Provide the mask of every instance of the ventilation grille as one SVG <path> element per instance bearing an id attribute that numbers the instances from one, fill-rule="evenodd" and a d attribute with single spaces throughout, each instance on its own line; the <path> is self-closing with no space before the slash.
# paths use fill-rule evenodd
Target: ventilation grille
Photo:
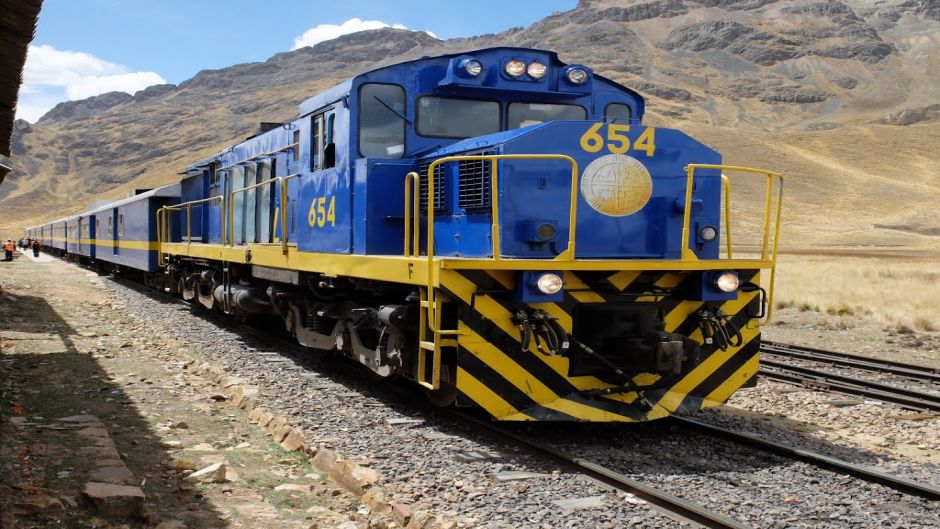
<path id="1" fill-rule="evenodd" d="M 492 162 L 488 160 L 469 160 L 457 162 L 459 166 L 458 187 L 458 196 L 459 206 L 464 209 L 475 209 L 490 207 L 491 171 Z"/>
<path id="2" fill-rule="evenodd" d="M 428 203 L 428 170 L 430 163 L 434 160 L 426 160 L 419 163 L 418 173 L 420 177 L 420 208 L 426 211 Z M 443 209 L 444 199 L 446 191 L 442 174 L 442 169 L 445 164 L 440 164 L 435 169 L 435 200 L 434 209 L 437 210 Z"/>
<path id="3" fill-rule="evenodd" d="M 490 207 L 491 169 L 492 162 L 481 160 L 458 161 L 457 189 L 458 197 L 458 206 L 463 209 L 480 209 Z M 441 169 L 445 166 L 453 167 L 451 162 L 436 166 L 435 173 L 435 210 L 445 209 L 447 192 L 446 180 Z M 433 160 L 419 161 L 420 189 L 420 207 L 426 211 L 428 199 L 427 171 L 430 164 Z M 488 155 L 495 153 L 491 152 L 467 153 L 471 155 L 478 154 Z"/>

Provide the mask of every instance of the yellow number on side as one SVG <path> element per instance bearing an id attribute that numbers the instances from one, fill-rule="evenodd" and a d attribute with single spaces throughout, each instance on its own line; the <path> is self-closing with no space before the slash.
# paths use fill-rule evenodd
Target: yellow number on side
<path id="1" fill-rule="evenodd" d="M 329 208 L 326 215 L 326 219 L 330 224 L 330 225 L 335 227 L 336 222 L 335 215 L 335 196 L 330 198 Z"/>
<path id="2" fill-rule="evenodd" d="M 307 214 L 307 224 L 312 228 L 317 228 L 317 204 L 320 200 L 319 198 L 315 198 L 310 204 L 310 210 Z"/>
<path id="3" fill-rule="evenodd" d="M 324 205 L 325 203 L 325 197 L 321 197 L 316 200 L 317 204 L 316 208 L 317 210 L 317 227 L 323 227 L 325 223 L 326 219 L 326 213 Z"/>
<path id="4" fill-rule="evenodd" d="M 604 140 L 598 133 L 603 124 L 601 122 L 593 125 L 584 133 L 580 139 L 580 145 L 583 150 L 587 152 L 594 153 L 599 151 L 603 148 Z"/>
<path id="5" fill-rule="evenodd" d="M 335 209 L 335 196 L 329 198 L 329 204 L 327 208 L 327 197 L 317 197 L 313 199 L 308 215 L 308 225 L 313 228 L 316 227 L 324 227 L 328 221 L 331 226 L 336 226 Z"/>
<path id="6" fill-rule="evenodd" d="M 644 130 L 637 139 L 634 145 L 635 150 L 644 150 L 647 156 L 652 157 L 655 152 L 655 128 L 649 127 Z"/>
<path id="7" fill-rule="evenodd" d="M 625 154 L 630 148 L 630 138 L 624 134 L 630 130 L 630 125 L 620 124 L 610 124 L 607 129 L 608 149 L 615 154 Z"/>

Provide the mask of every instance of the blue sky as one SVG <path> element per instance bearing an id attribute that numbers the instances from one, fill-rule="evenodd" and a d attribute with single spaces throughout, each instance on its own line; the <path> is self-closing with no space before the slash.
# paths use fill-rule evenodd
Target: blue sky
<path id="1" fill-rule="evenodd" d="M 554 12 L 572 9 L 578 0 L 333 0 L 44 0 L 36 37 L 30 48 L 24 85 L 21 89 L 17 116 L 33 122 L 58 102 L 84 98 L 113 90 L 133 92 L 150 85 L 166 82 L 178 84 L 203 69 L 215 69 L 243 62 L 262 61 L 275 54 L 352 31 L 390 25 L 429 32 L 442 39 L 500 32 L 513 26 L 526 26 Z"/>

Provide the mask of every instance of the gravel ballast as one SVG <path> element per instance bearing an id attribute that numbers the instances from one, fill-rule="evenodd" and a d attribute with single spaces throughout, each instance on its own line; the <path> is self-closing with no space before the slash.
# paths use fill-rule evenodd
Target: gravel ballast
<path id="1" fill-rule="evenodd" d="M 320 353 L 298 351 L 247 332 L 216 316 L 197 317 L 191 308 L 122 284 L 106 281 L 115 301 L 144 335 L 173 337 L 183 353 L 200 358 L 260 389 L 258 399 L 266 408 L 296 422 L 312 445 L 335 450 L 382 474 L 381 486 L 392 501 L 411 504 L 412 510 L 428 510 L 466 527 L 560 528 L 677 527 L 682 525 L 656 512 L 648 504 L 577 474 L 571 474 L 511 447 L 496 443 L 449 418 L 393 396 L 378 383 L 329 365 Z M 938 527 L 940 519 L 935 505 L 894 490 L 667 425 L 648 423 L 633 425 L 513 425 L 512 429 L 565 449 L 755 527 Z M 708 421 L 758 433 L 853 461 L 880 466 L 921 481 L 937 483 L 937 468 L 853 448 L 848 436 L 839 444 L 793 432 L 780 424 L 722 412 L 700 414 Z M 771 418 L 788 413 L 790 421 L 814 421 L 827 412 L 851 413 L 822 403 L 827 396 L 806 391 L 795 393 L 768 391 L 775 386 L 762 385 L 734 398 L 734 404 Z M 883 418 L 902 411 L 878 407 L 851 426 L 870 436 L 896 439 L 899 422 Z M 925 431 L 910 435 L 910 441 L 935 446 L 935 421 L 909 421 Z M 541 474 L 527 479 L 499 481 L 507 471 L 525 471 Z"/>

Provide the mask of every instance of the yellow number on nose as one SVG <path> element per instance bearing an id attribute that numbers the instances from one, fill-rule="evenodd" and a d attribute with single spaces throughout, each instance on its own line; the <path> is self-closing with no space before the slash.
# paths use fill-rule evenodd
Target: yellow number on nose
<path id="1" fill-rule="evenodd" d="M 625 154 L 630 148 L 630 138 L 623 133 L 630 131 L 630 125 L 622 124 L 610 124 L 607 131 L 608 143 L 608 149 L 615 154 Z"/>
<path id="2" fill-rule="evenodd" d="M 603 125 L 603 123 L 598 123 L 593 125 L 584 133 L 580 139 L 580 145 L 583 150 L 587 152 L 594 153 L 600 151 L 604 144 L 604 138 L 597 133 Z"/>

